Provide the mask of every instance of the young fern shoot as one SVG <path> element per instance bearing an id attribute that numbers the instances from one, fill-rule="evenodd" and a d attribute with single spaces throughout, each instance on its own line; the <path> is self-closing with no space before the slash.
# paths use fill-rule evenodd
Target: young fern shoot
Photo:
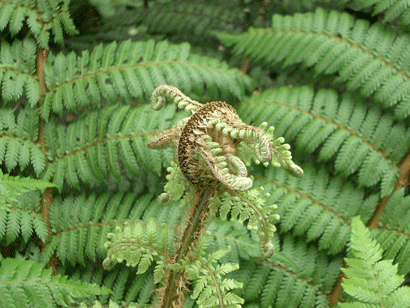
<path id="1" fill-rule="evenodd" d="M 175 127 L 160 132 L 146 144 L 150 149 L 162 149 L 173 147 L 177 149 L 176 159 L 168 169 L 167 182 L 164 193 L 158 197 L 158 202 L 163 205 L 180 200 L 180 206 L 187 209 L 187 216 L 175 251 L 165 251 L 156 244 L 155 235 L 150 241 L 144 240 L 141 224 L 137 222 L 133 236 L 128 225 L 123 231 L 118 229 L 116 234 L 109 235 L 110 240 L 106 245 L 108 249 L 107 258 L 104 262 L 104 267 L 111 268 L 118 262 L 126 261 L 127 265 L 138 266 L 140 273 L 146 271 L 153 260 L 158 259 L 155 271 L 155 282 L 162 282 L 163 287 L 157 290 L 158 307 L 180 307 L 184 299 L 184 294 L 188 289 L 185 285 L 185 280 L 195 280 L 195 286 L 193 296 L 200 307 L 238 306 L 244 302 L 241 298 L 229 291 L 233 288 L 241 287 L 241 284 L 230 279 L 223 279 L 219 276 L 237 269 L 237 264 L 227 264 L 215 267 L 211 264 L 228 252 L 229 247 L 216 252 L 219 258 L 203 257 L 205 248 L 204 239 L 208 217 L 219 215 L 221 219 L 236 220 L 240 223 L 246 223 L 248 229 L 257 231 L 260 241 L 260 253 L 265 258 L 270 258 L 274 252 L 272 238 L 276 229 L 273 222 L 279 219 L 279 215 L 273 213 L 277 205 L 266 205 L 269 193 L 262 195 L 263 187 L 251 189 L 254 179 L 248 175 L 247 167 L 252 159 L 267 166 L 271 163 L 277 167 L 281 166 L 292 175 L 299 177 L 303 175 L 303 170 L 293 162 L 289 148 L 282 137 L 273 140 L 273 127 L 266 129 L 267 123 L 262 123 L 261 127 L 254 127 L 246 124 L 241 120 L 233 107 L 223 101 L 218 101 L 202 104 L 186 96 L 177 88 L 167 85 L 160 85 L 154 91 L 151 98 L 151 103 L 154 109 L 159 110 L 164 106 L 167 98 L 192 115 L 179 121 Z M 146 227 L 155 230 L 152 220 Z M 202 271 L 203 275 L 193 275 Z M 214 276 L 218 279 L 207 279 Z M 167 239 L 159 241 L 165 243 Z"/>

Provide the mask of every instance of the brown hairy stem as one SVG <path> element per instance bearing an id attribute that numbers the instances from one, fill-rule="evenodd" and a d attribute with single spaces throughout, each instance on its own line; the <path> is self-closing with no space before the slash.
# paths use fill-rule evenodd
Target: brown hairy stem
<path id="1" fill-rule="evenodd" d="M 175 254 L 171 257 L 172 263 L 178 263 L 190 254 L 205 231 L 205 224 L 209 215 L 208 201 L 215 189 L 215 186 L 211 187 L 207 187 L 201 194 L 199 199 L 189 212 L 186 221 L 186 225 L 182 235 L 177 244 L 178 249 Z M 177 307 L 182 307 L 184 297 L 184 293 L 189 290 L 186 286 L 186 272 L 182 272 L 170 270 L 165 280 L 163 288 L 158 290 L 159 306 L 164 308 Z"/>

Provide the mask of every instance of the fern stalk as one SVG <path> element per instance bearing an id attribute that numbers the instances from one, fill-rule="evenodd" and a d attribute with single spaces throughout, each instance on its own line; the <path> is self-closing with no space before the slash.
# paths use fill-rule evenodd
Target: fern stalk
<path id="1" fill-rule="evenodd" d="M 212 195 L 217 186 L 213 186 L 205 189 L 202 193 L 196 205 L 194 205 L 187 216 L 185 227 L 186 226 L 182 236 L 178 242 L 179 247 L 176 253 L 171 257 L 172 263 L 178 263 L 190 253 L 195 246 L 195 245 L 201 237 L 205 229 L 205 224 L 209 215 L 208 200 Z M 177 271 L 171 270 L 169 273 L 164 286 L 159 293 L 159 297 L 161 301 L 160 307 L 168 308 L 169 307 L 177 307 L 182 306 L 183 298 L 183 294 L 181 291 L 189 290 L 184 285 L 180 285 L 180 283 L 186 281 L 186 272 Z"/>
<path id="2" fill-rule="evenodd" d="M 38 48 L 37 54 L 36 65 L 36 74 L 39 79 L 40 89 L 40 98 L 37 104 L 39 108 L 43 98 L 47 90 L 46 86 L 45 75 L 44 71 L 46 64 L 49 51 L 45 49 Z M 47 227 L 48 234 L 47 238 L 51 235 L 52 231 L 51 230 L 49 214 L 49 208 L 53 201 L 53 190 L 55 189 L 50 187 L 45 190 L 41 196 L 40 211 L 46 223 Z M 41 118 L 39 124 L 39 129 L 37 143 L 40 143 L 42 152 L 46 155 L 47 149 L 45 143 L 44 134 L 45 120 Z"/>
<path id="3" fill-rule="evenodd" d="M 398 166 L 400 170 L 399 176 L 396 182 L 393 192 L 394 192 L 404 187 L 408 187 L 410 184 L 409 178 L 410 170 L 410 150 L 409 150 Z M 381 199 L 373 215 L 367 225 L 368 229 L 376 228 L 383 213 L 386 205 L 390 197 L 393 193 Z"/>

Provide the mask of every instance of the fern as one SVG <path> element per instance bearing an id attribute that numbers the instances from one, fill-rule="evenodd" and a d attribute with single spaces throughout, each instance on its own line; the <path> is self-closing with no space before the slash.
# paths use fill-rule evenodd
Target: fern
<path id="1" fill-rule="evenodd" d="M 396 0 L 392 1 L 382 0 L 364 0 L 357 0 L 351 1 L 353 5 L 359 9 L 372 8 L 372 15 L 383 15 L 383 22 L 391 22 L 398 18 L 399 18 L 401 23 L 406 26 L 410 24 L 410 4 L 405 0 Z M 343 0 L 340 2 L 348 2 L 350 1 Z"/>
<path id="2" fill-rule="evenodd" d="M 62 130 L 60 126 L 52 122 L 47 123 L 44 130 L 45 142 L 49 151 L 47 155 L 49 159 L 41 178 L 49 180 L 51 177 L 55 183 L 61 187 L 66 180 L 71 187 L 78 188 L 81 182 L 93 185 L 107 181 L 109 174 L 121 183 L 122 174 L 126 171 L 135 177 L 140 177 L 142 170 L 155 173 L 159 175 L 163 166 L 169 163 L 171 157 L 170 153 L 164 154 L 148 152 L 145 144 L 152 132 L 162 128 L 168 128 L 171 119 L 175 113 L 175 109 L 171 107 L 159 115 L 145 106 L 131 110 L 128 106 L 113 106 L 100 112 L 90 112 L 80 120 L 69 125 L 66 131 Z M 81 140 L 76 139 L 77 133 L 81 134 Z"/>
<path id="3" fill-rule="evenodd" d="M 92 295 L 108 294 L 113 292 L 105 287 L 101 288 L 96 285 L 88 284 L 69 280 L 67 276 L 52 275 L 52 269 L 44 269 L 43 265 L 34 263 L 31 261 L 25 261 L 13 259 L 2 259 L 0 269 L 0 291 L 2 295 L 2 307 L 53 307 L 70 304 L 74 302 L 74 298 L 85 297 Z"/>
<path id="4" fill-rule="evenodd" d="M 26 192 L 35 190 L 44 189 L 48 187 L 58 187 L 50 183 L 33 179 L 16 177 L 5 174 L 0 170 L 0 193 L 2 198 L 0 201 L 0 209 L 2 210 L 6 209 L 6 204 L 11 202 L 16 201 L 16 197 Z"/>
<path id="5" fill-rule="evenodd" d="M 48 118 L 51 110 L 61 115 L 63 106 L 69 110 L 73 111 L 79 108 L 98 105 L 102 96 L 110 102 L 114 102 L 118 96 L 127 99 L 134 97 L 141 99 L 147 99 L 157 84 L 168 83 L 196 93 L 201 96 L 205 90 L 202 84 L 207 83 L 208 95 L 216 98 L 220 92 L 224 97 L 235 97 L 240 100 L 252 87 L 252 81 L 237 70 L 226 71 L 227 65 L 213 59 L 191 54 L 189 44 L 171 45 L 165 41 L 158 43 L 153 41 L 143 42 L 132 42 L 128 40 L 118 44 L 114 42 L 105 47 L 101 45 L 96 46 L 91 53 L 85 50 L 79 58 L 73 52 L 66 56 L 60 54 L 56 56 L 49 56 L 45 71 L 47 86 L 49 90 L 42 105 L 41 114 L 44 119 Z"/>
<path id="6" fill-rule="evenodd" d="M 248 54 L 255 60 L 263 59 L 267 63 L 273 63 L 283 62 L 284 66 L 302 62 L 306 66 L 314 66 L 316 74 L 331 74 L 338 73 L 338 82 L 345 82 L 348 90 L 359 90 L 364 97 L 374 94 L 374 100 L 385 108 L 395 106 L 394 113 L 397 118 L 407 118 L 410 114 L 410 107 L 408 89 L 410 84 L 407 63 L 408 46 L 403 43 L 409 39 L 406 34 L 396 35 L 377 24 L 371 25 L 365 20 L 354 20 L 348 13 L 340 13 L 335 11 L 327 12 L 318 8 L 315 13 L 297 14 L 293 16 L 273 15 L 272 29 L 250 29 L 247 33 L 236 36 L 221 33 L 217 36 L 228 46 L 234 45 L 234 52 Z"/>
<path id="7" fill-rule="evenodd" d="M 127 221 L 134 221 L 138 219 L 146 220 L 150 217 L 155 218 L 158 223 L 162 220 L 162 222 L 176 223 L 179 219 L 181 212 L 175 206 L 164 210 L 157 206 L 153 207 L 151 205 L 152 195 L 148 194 L 137 198 L 134 194 L 127 194 L 121 193 L 111 196 L 107 193 L 99 196 L 92 195 L 88 196 L 84 195 L 80 195 L 76 199 L 70 198 L 63 200 L 55 200 L 50 210 L 50 222 L 53 233 L 47 242 L 43 254 L 44 260 L 47 261 L 55 252 L 61 262 L 74 265 L 78 263 L 84 265 L 87 259 L 94 261 L 98 258 L 102 259 L 106 257 L 107 250 L 104 246 L 108 233 L 112 233 L 117 225 L 122 225 Z M 74 215 L 73 209 L 81 210 L 81 215 Z M 119 206 L 121 206 L 121 210 L 117 211 Z"/>
<path id="8" fill-rule="evenodd" d="M 410 243 L 407 235 L 409 232 L 407 221 L 410 214 L 410 199 L 408 195 L 405 195 L 404 189 L 400 189 L 394 193 L 386 204 L 386 209 L 381 218 L 380 223 L 381 228 L 373 231 L 373 234 L 375 238 L 381 246 L 384 251 L 384 259 L 395 259 L 398 265 L 398 271 L 401 276 L 410 271 L 410 262 L 409 258 L 410 254 Z"/>
<path id="9" fill-rule="evenodd" d="M 0 299 L 0 306 L 15 307 L 148 307 L 305 307 L 366 306 L 365 299 L 393 307 L 409 305 L 408 274 L 410 270 L 409 191 L 410 154 L 409 89 L 409 4 L 403 0 L 275 1 L 185 1 L 155 0 L 122 1 L 0 0 Z M 161 111 L 151 110 L 149 97 L 153 93 L 152 105 Z M 365 283 L 357 277 L 370 277 Z M 367 229 L 355 217 L 360 216 Z"/>
<path id="10" fill-rule="evenodd" d="M 241 32 L 241 27 L 245 20 L 245 12 L 239 7 L 234 6 L 228 11 L 225 6 L 214 3 L 198 3 L 193 7 L 189 1 L 180 1 L 177 3 L 171 2 L 160 5 L 154 5 L 149 9 L 141 11 L 138 21 L 148 26 L 148 32 L 152 33 L 175 32 L 179 33 L 190 32 L 196 36 L 210 36 L 210 30 L 222 30 L 231 33 L 236 33 Z"/>
<path id="11" fill-rule="evenodd" d="M 335 171 L 346 177 L 358 171 L 358 183 L 362 186 L 372 186 L 381 181 L 381 192 L 384 197 L 391 193 L 399 175 L 399 171 L 396 162 L 403 158 L 410 144 L 409 133 L 401 124 L 395 123 L 394 118 L 388 113 L 383 113 L 376 108 L 369 110 L 365 103 L 359 101 L 349 94 L 343 95 L 339 100 L 337 94 L 331 90 L 321 90 L 316 93 L 310 88 L 304 87 L 291 89 L 286 87 L 267 91 L 253 97 L 249 103 L 242 103 L 238 111 L 249 122 L 263 119 L 275 125 L 277 134 L 284 136 L 288 140 L 296 139 L 296 149 L 309 154 L 319 149 L 317 152 L 319 161 L 327 161 L 335 156 Z"/>
<path id="12" fill-rule="evenodd" d="M 68 11 L 69 5 L 69 1 L 56 0 L 42 1 L 40 5 L 36 6 L 34 2 L 24 1 L 24 2 L 12 0 L 0 2 L 0 31 L 4 30 L 8 24 L 11 35 L 14 36 L 20 32 L 25 22 L 34 36 L 38 45 L 42 48 L 46 48 L 49 46 L 50 32 L 52 31 L 54 38 L 54 42 L 60 44 L 64 43 L 63 30 L 71 35 L 78 33 L 70 16 Z"/>
<path id="13" fill-rule="evenodd" d="M 364 191 L 356 188 L 351 182 L 344 182 L 341 177 L 329 179 L 330 175 L 324 169 L 316 170 L 312 166 L 306 165 L 304 177 L 297 181 L 283 172 L 267 170 L 257 182 L 269 188 L 265 190 L 271 195 L 266 202 L 278 204 L 278 209 L 274 212 L 281 217 L 280 224 L 280 232 L 292 231 L 293 235 L 300 236 L 304 233 L 308 242 L 319 239 L 319 249 L 326 249 L 326 253 L 337 254 L 345 247 L 351 233 L 350 219 L 359 214 L 367 221 L 377 205 L 378 195 L 365 196 Z"/>
<path id="14" fill-rule="evenodd" d="M 352 238 L 350 246 L 352 250 L 354 258 L 346 258 L 346 262 L 349 267 L 343 270 L 347 277 L 342 284 L 344 291 L 355 299 L 344 303 L 340 303 L 339 307 L 367 307 L 370 305 L 381 307 L 402 307 L 410 302 L 410 289 L 407 287 L 399 287 L 403 280 L 403 276 L 397 275 L 397 265 L 393 265 L 391 261 L 387 260 L 381 260 L 382 254 L 382 250 L 377 242 L 371 238 L 370 232 L 364 226 L 359 217 L 355 217 L 352 221 Z"/>
<path id="15" fill-rule="evenodd" d="M 307 246 L 302 240 L 296 241 L 290 236 L 285 236 L 282 238 L 283 244 L 275 243 L 278 248 L 271 261 L 266 261 L 258 259 L 251 260 L 241 265 L 241 269 L 232 276 L 245 284 L 240 293 L 249 302 L 258 303 L 258 307 L 328 307 L 329 303 L 325 295 L 329 293 L 338 273 L 338 268 L 342 264 L 342 260 L 338 257 L 332 260 L 320 255 L 311 252 L 316 249 L 312 246 Z M 314 278 L 309 280 L 304 277 L 309 277 Z"/>

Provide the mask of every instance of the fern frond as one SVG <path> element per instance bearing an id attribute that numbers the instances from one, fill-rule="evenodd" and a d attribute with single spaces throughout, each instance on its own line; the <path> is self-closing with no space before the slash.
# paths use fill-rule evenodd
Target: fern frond
<path id="1" fill-rule="evenodd" d="M 359 216 L 352 219 L 352 236 L 350 245 L 354 257 L 345 259 L 348 268 L 341 268 L 347 277 L 343 279 L 342 286 L 344 291 L 354 298 L 345 303 L 339 303 L 339 307 L 365 307 L 372 305 L 375 307 L 402 307 L 402 303 L 410 303 L 410 288 L 405 286 L 400 287 L 405 277 L 397 274 L 397 265 L 393 265 L 391 260 L 386 260 L 382 259 L 382 250 L 376 240 L 372 238 L 370 232 L 364 225 Z"/>
<path id="2" fill-rule="evenodd" d="M 6 203 L 8 203 L 16 201 L 16 197 L 20 195 L 29 191 L 37 190 L 41 190 L 50 187 L 57 187 L 56 185 L 51 183 L 25 177 L 20 178 L 19 176 L 12 176 L 5 174 L 0 170 L 0 209 L 5 209 Z"/>
<path id="3" fill-rule="evenodd" d="M 146 305 L 150 302 L 154 285 L 153 277 L 152 273 L 148 272 L 138 275 L 138 279 L 136 279 L 136 269 L 132 267 L 115 267 L 109 272 L 103 270 L 100 264 L 95 264 L 95 266 L 89 266 L 83 267 L 77 265 L 73 274 L 71 275 L 75 278 L 87 283 L 91 283 L 103 286 L 113 291 L 113 294 L 109 295 L 100 295 L 97 297 L 98 301 L 104 305 L 112 301 L 117 302 L 136 303 L 140 307 Z M 95 302 L 95 298 L 83 302 L 89 305 Z"/>
<path id="4" fill-rule="evenodd" d="M 138 21 L 148 26 L 148 32 L 153 33 L 186 33 L 203 38 L 210 35 L 209 31 L 216 30 L 222 30 L 229 33 L 240 33 L 246 21 L 244 11 L 241 7 L 235 6 L 229 7 L 215 3 L 204 2 L 195 3 L 194 7 L 190 1 L 179 1 L 178 3 L 172 2 L 162 4 L 155 4 L 148 9 L 139 11 Z"/>
<path id="5" fill-rule="evenodd" d="M 125 261 L 127 266 L 138 267 L 137 274 L 141 274 L 146 272 L 152 263 L 153 259 L 158 257 L 162 262 L 166 256 L 171 253 L 169 245 L 170 240 L 167 226 L 163 226 L 161 233 L 157 235 L 157 226 L 154 220 L 151 218 L 144 229 L 140 221 L 136 222 L 131 230 L 129 223 L 125 222 L 123 231 L 119 226 L 116 229 L 116 233 L 108 233 L 108 240 L 104 245 L 108 250 L 107 255 L 103 263 L 103 267 L 109 271 L 115 264 Z M 160 273 L 154 276 L 156 282 L 160 282 L 164 276 Z"/>
<path id="6" fill-rule="evenodd" d="M 38 213 L 40 209 L 40 195 L 36 192 L 27 193 L 27 192 L 40 189 L 44 189 L 48 187 L 57 187 L 53 184 L 28 178 L 15 177 L 3 174 L 0 169 L 0 240 L 5 238 L 8 244 L 13 243 L 20 234 L 26 243 L 33 234 L 34 231 L 43 242 L 48 234 L 47 226 L 43 216 Z"/>
<path id="7" fill-rule="evenodd" d="M 4 40 L 1 41 L 0 48 L 0 63 L 2 64 L 0 67 L 0 78 L 2 93 L 1 97 L 5 103 L 18 101 L 22 96 L 25 89 L 29 105 L 32 107 L 35 106 L 40 98 L 40 87 L 38 79 L 35 75 L 36 71 L 35 65 L 36 61 L 36 53 L 37 49 L 34 41 L 30 39 L 26 39 L 22 41 L 15 40 L 11 45 Z M 0 2 L 0 6 L 5 5 Z"/>
<path id="8" fill-rule="evenodd" d="M 8 24 L 11 35 L 14 36 L 20 32 L 25 22 L 34 36 L 39 46 L 44 49 L 47 49 L 49 45 L 50 34 L 52 33 L 54 37 L 54 42 L 58 44 L 63 44 L 64 40 L 63 35 L 63 30 L 68 34 L 72 35 L 78 33 L 76 29 L 73 21 L 69 15 L 69 1 L 57 0 L 48 1 L 38 5 L 33 1 L 16 1 L 10 0 L 0 2 L 0 31 L 3 31 Z"/>
<path id="9" fill-rule="evenodd" d="M 247 33 L 236 36 L 219 33 L 218 37 L 229 46 L 234 45 L 234 52 L 248 54 L 255 59 L 262 59 L 266 62 L 274 64 L 282 62 L 286 65 L 301 63 L 307 66 L 314 66 L 316 74 L 331 74 L 338 73 L 338 81 L 345 82 L 349 90 L 359 89 L 364 96 L 374 95 L 374 99 L 383 107 L 394 106 L 395 117 L 402 119 L 410 116 L 410 72 L 407 65 L 410 45 L 403 42 L 408 42 L 409 38 L 407 34 L 397 35 L 391 30 L 383 27 L 377 23 L 371 26 L 366 20 L 354 20 L 350 14 L 333 11 L 327 12 L 319 8 L 314 13 L 298 14 L 291 16 L 273 15 L 272 29 L 250 29 Z"/>
<path id="10" fill-rule="evenodd" d="M 319 240 L 319 249 L 325 250 L 330 254 L 335 254 L 344 249 L 350 235 L 350 219 L 358 214 L 363 215 L 364 219 L 369 220 L 380 198 L 376 194 L 365 196 L 364 190 L 356 188 L 354 184 L 341 177 L 330 178 L 329 174 L 323 169 L 316 171 L 313 166 L 308 165 L 304 167 L 305 172 L 304 176 L 296 181 L 280 169 L 276 170 L 267 169 L 263 176 L 258 176 L 256 183 L 264 186 L 270 197 L 266 202 L 278 204 L 276 214 L 280 215 L 280 232 L 292 231 L 294 235 L 299 236 L 303 234 L 307 234 L 307 241 Z"/>
<path id="11" fill-rule="evenodd" d="M 107 241 L 107 234 L 113 232 L 116 226 L 121 226 L 127 221 L 132 221 L 139 220 L 148 221 L 148 217 L 153 217 L 159 225 L 164 222 L 171 224 L 176 224 L 180 218 L 181 212 L 175 204 L 167 207 L 162 207 L 153 204 L 152 200 L 153 196 L 149 194 L 141 196 L 137 196 L 133 194 L 118 193 L 111 196 L 108 192 L 97 197 L 93 194 L 89 196 L 82 194 L 74 198 L 70 197 L 63 200 L 56 198 L 50 208 L 50 222 L 53 233 L 47 242 L 44 248 L 43 257 L 46 263 L 55 252 L 58 259 L 64 264 L 69 263 L 73 265 L 79 263 L 84 265 L 87 258 L 95 262 L 97 258 L 105 259 L 107 251 L 103 244 Z"/>
<path id="12" fill-rule="evenodd" d="M 112 291 L 105 287 L 100 287 L 94 284 L 82 283 L 78 281 L 69 280 L 67 276 L 52 275 L 52 269 L 45 269 L 42 264 L 35 264 L 34 262 L 7 258 L 1 260 L 0 273 L 0 288 L 2 296 L 2 306 L 7 307 L 48 307 L 65 306 L 74 302 L 74 298 L 86 297 L 103 294 L 112 294 Z"/>
<path id="13" fill-rule="evenodd" d="M 227 248 L 219 250 L 205 257 L 201 257 L 193 263 L 188 265 L 186 269 L 188 275 L 187 278 L 196 282 L 192 294 L 192 298 L 197 299 L 197 303 L 200 308 L 227 307 L 231 307 L 240 308 L 244 301 L 241 297 L 229 291 L 235 288 L 241 288 L 242 284 L 232 279 L 226 278 L 222 279 L 222 276 L 238 269 L 239 264 L 227 263 L 214 265 L 218 260 L 222 258 L 225 254 L 229 252 L 230 248 L 228 246 Z M 183 261 L 182 259 L 182 265 L 186 266 Z"/>
<path id="14" fill-rule="evenodd" d="M 385 209 L 379 223 L 379 228 L 372 230 L 372 234 L 384 250 L 383 259 L 393 259 L 398 265 L 398 273 L 402 275 L 406 274 L 410 269 L 410 240 L 408 235 L 410 232 L 410 228 L 407 223 L 407 222 L 410 217 L 410 197 L 405 195 L 405 190 L 403 187 L 402 189 L 395 191 L 391 196 L 385 206 Z"/>
<path id="15" fill-rule="evenodd" d="M 327 258 L 317 252 L 317 247 L 313 246 L 307 246 L 303 240 L 296 240 L 289 235 L 287 235 L 280 239 L 284 244 L 275 243 L 277 249 L 270 261 L 258 259 L 252 259 L 241 264 L 240 270 L 233 273 L 233 277 L 243 283 L 243 288 L 239 291 L 239 295 L 244 297 L 245 301 L 256 303 L 261 307 L 265 308 L 270 307 L 285 307 L 289 308 L 298 307 L 329 307 L 326 295 L 330 292 L 340 270 L 343 261 L 340 257 L 333 259 Z M 305 279 L 305 277 L 315 277 L 312 279 Z M 321 301 L 323 305 L 319 304 Z"/>
<path id="16" fill-rule="evenodd" d="M 224 221 L 218 218 L 214 218 L 210 225 L 208 226 L 207 231 L 211 235 L 209 236 L 208 251 L 211 253 L 229 246 L 231 250 L 219 261 L 223 263 L 228 262 L 239 263 L 243 260 L 247 260 L 253 257 L 259 257 L 258 246 L 259 246 L 257 234 L 253 231 L 254 236 L 250 237 L 249 231 L 243 224 L 239 224 L 235 221 L 231 222 L 226 220 Z"/>
<path id="17" fill-rule="evenodd" d="M 131 109 L 127 106 L 113 106 L 99 111 L 91 112 L 75 122 L 71 123 L 65 132 L 57 123 L 50 122 L 46 123 L 44 131 L 45 143 L 48 150 L 47 156 L 49 160 L 41 178 L 51 180 L 61 187 L 66 179 L 69 185 L 78 189 L 81 181 L 93 185 L 107 181 L 109 175 L 113 176 L 116 181 L 122 181 L 122 174 L 126 171 L 135 177 L 140 177 L 141 172 L 151 172 L 159 175 L 163 166 L 169 165 L 172 155 L 160 155 L 159 151 L 149 151 L 145 144 L 152 133 L 160 129 L 167 128 L 171 125 L 175 114 L 175 108 L 171 106 L 167 107 L 164 111 L 156 113 L 147 106 Z"/>
<path id="18" fill-rule="evenodd" d="M 172 84 L 197 95 L 202 96 L 204 92 L 214 100 L 224 98 L 240 99 L 254 87 L 251 79 L 237 69 L 230 69 L 225 62 L 189 53 L 190 48 L 189 44 L 171 45 L 166 40 L 157 43 L 153 41 L 141 42 L 132 42 L 128 40 L 122 42 L 118 45 L 114 42 L 105 46 L 99 44 L 91 53 L 85 51 L 78 57 L 73 53 L 66 56 L 59 54 L 55 56 L 50 54 L 46 65 L 45 72 L 48 91 L 40 108 L 41 116 L 47 120 L 51 111 L 61 115 L 63 108 L 73 111 L 79 108 L 91 106 L 99 106 L 101 102 L 101 96 L 110 102 L 116 101 L 120 95 L 124 100 L 133 97 L 146 100 L 158 84 Z M 208 84 L 205 90 L 203 84 Z"/>
<path id="19" fill-rule="evenodd" d="M 409 1 L 405 0 L 395 0 L 391 1 L 387 0 L 375 0 L 367 1 L 359 0 L 350 1 L 356 7 L 360 10 L 371 8 L 372 10 L 372 15 L 382 15 L 383 22 L 390 22 L 395 20 L 399 18 L 403 25 L 410 25 L 410 5 Z"/>
<path id="20" fill-rule="evenodd" d="M 272 89 L 252 97 L 249 103 L 242 103 L 237 111 L 246 122 L 265 121 L 274 126 L 277 134 L 285 137 L 288 142 L 296 138 L 296 149 L 309 154 L 319 149 L 318 158 L 322 161 L 327 161 L 336 155 L 335 170 L 343 175 L 348 176 L 358 171 L 358 181 L 361 186 L 371 187 L 381 181 L 382 197 L 392 192 L 399 173 L 396 163 L 402 159 L 410 145 L 409 132 L 404 125 L 397 123 L 390 114 L 381 112 L 378 108 L 370 109 L 350 94 L 345 94 L 339 100 L 335 90 L 319 90 L 316 94 L 311 88 L 305 87 L 290 88 L 283 87 L 278 89 Z"/>
<path id="21" fill-rule="evenodd" d="M 279 220 L 279 216 L 275 211 L 275 215 L 273 212 L 277 207 L 275 204 L 271 205 L 267 205 L 267 200 L 270 196 L 269 193 L 262 195 L 263 187 L 258 187 L 244 192 L 228 190 L 222 193 L 220 192 L 211 197 L 209 206 L 211 215 L 216 216 L 218 213 L 222 220 L 226 220 L 229 214 L 231 221 L 238 220 L 241 224 L 245 221 L 247 221 L 247 228 L 251 230 L 256 230 L 260 240 L 260 244 L 259 248 L 261 255 L 265 258 L 271 257 L 274 251 L 274 247 L 272 243 L 272 238 L 276 228 L 273 224 L 274 221 Z"/>
<path id="22" fill-rule="evenodd" d="M 28 166 L 32 166 L 37 176 L 44 170 L 46 163 L 46 158 L 40 147 L 40 144 L 36 143 L 38 136 L 39 117 L 35 110 L 29 109 L 22 110 L 18 115 L 17 121 L 12 110 L 4 107 L 0 112 L 0 163 L 5 163 L 9 173 L 18 166 L 23 170 Z"/>

